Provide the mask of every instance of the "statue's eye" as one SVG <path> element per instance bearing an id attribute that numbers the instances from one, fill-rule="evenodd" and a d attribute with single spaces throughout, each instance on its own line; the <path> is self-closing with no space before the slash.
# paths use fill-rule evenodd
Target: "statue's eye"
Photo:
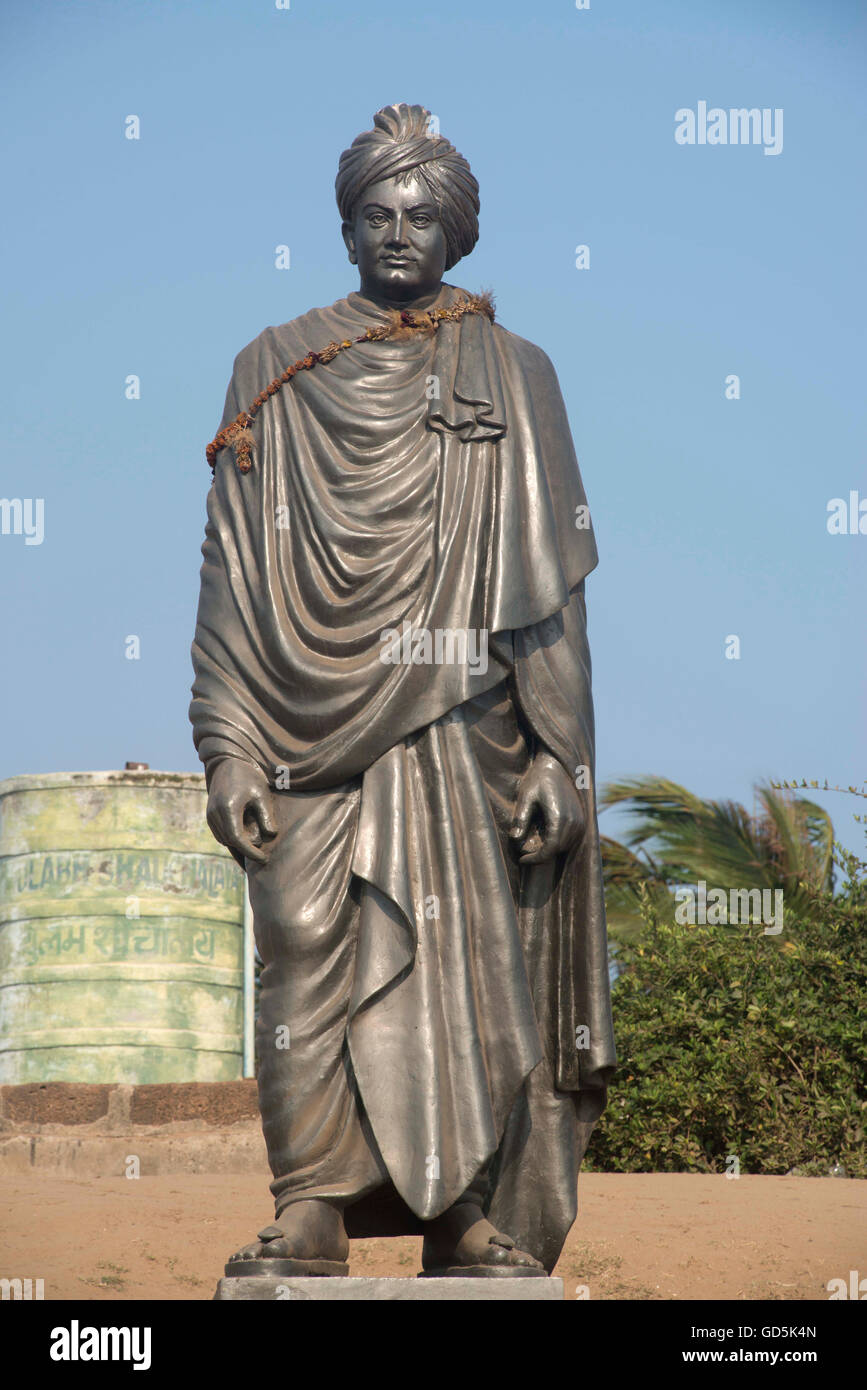
<path id="1" fill-rule="evenodd" d="M 432 219 L 426 215 L 420 214 L 412 218 L 413 225 L 418 228 L 423 228 L 431 224 Z"/>
<path id="2" fill-rule="evenodd" d="M 375 213 L 370 215 L 368 220 L 370 225 L 373 227 L 381 227 L 387 224 L 388 219 L 384 213 Z"/>

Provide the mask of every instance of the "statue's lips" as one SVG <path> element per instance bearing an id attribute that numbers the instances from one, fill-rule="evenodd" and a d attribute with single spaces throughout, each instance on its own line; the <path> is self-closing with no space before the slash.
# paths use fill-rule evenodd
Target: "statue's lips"
<path id="1" fill-rule="evenodd" d="M 382 263 L 395 268 L 406 268 L 415 262 L 411 258 L 395 257 L 380 257 Z"/>

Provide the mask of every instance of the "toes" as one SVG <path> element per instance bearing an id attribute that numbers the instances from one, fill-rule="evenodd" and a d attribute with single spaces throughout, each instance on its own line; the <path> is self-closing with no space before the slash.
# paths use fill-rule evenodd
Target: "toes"
<path id="1" fill-rule="evenodd" d="M 271 1258 L 282 1259 L 295 1258 L 295 1251 L 280 1229 L 276 1228 L 279 1237 L 255 1242 L 241 1248 L 230 1257 L 232 1261 L 240 1261 L 252 1259 L 266 1259 Z M 261 1232 L 259 1236 L 264 1236 L 266 1232 Z"/>
<path id="2" fill-rule="evenodd" d="M 241 1248 L 230 1257 L 231 1261 L 238 1261 L 248 1259 L 261 1258 L 263 1249 L 262 1245 L 258 1242 L 256 1242 Z"/>
<path id="3" fill-rule="evenodd" d="M 498 1233 L 488 1239 L 491 1258 L 485 1262 L 490 1263 L 523 1267 L 542 1268 L 541 1263 L 528 1253 L 518 1249 L 511 1237 Z"/>
<path id="4" fill-rule="evenodd" d="M 281 1235 L 281 1238 L 269 1240 L 263 1247 L 262 1254 L 264 1258 L 288 1259 L 296 1256 L 291 1242 Z"/>
<path id="5" fill-rule="evenodd" d="M 530 1257 L 521 1258 L 522 1252 L 499 1248 L 491 1245 L 480 1260 L 482 1264 L 501 1266 L 511 1266 L 527 1264 L 532 1262 Z"/>

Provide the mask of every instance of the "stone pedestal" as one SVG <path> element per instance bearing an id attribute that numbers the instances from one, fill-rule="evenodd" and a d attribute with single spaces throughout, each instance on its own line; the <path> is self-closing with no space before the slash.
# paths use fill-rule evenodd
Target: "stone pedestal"
<path id="1" fill-rule="evenodd" d="M 370 1278 L 356 1277 L 328 1278 L 259 1276 L 223 1278 L 219 1281 L 214 1299 L 221 1301 L 564 1301 L 564 1284 L 561 1278 Z"/>

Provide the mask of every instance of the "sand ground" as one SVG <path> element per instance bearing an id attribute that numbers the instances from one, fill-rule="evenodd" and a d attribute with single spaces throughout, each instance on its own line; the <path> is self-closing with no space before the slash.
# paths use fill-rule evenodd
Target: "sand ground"
<path id="1" fill-rule="evenodd" d="M 587 1287 L 591 1299 L 827 1300 L 827 1282 L 858 1270 L 867 1275 L 867 1181 L 749 1176 L 731 1180 L 722 1176 L 592 1173 L 580 1178 L 578 1217 L 555 1272 L 565 1279 L 567 1298 L 575 1298 L 579 1284 Z M 271 1219 L 269 1194 L 261 1176 L 212 1175 L 85 1179 L 51 1177 L 0 1177 L 0 1277 L 43 1278 L 45 1300 L 210 1300 L 226 1257 Z M 349 1267 L 353 1275 L 414 1276 L 420 1267 L 420 1239 L 410 1237 L 353 1241 Z"/>

